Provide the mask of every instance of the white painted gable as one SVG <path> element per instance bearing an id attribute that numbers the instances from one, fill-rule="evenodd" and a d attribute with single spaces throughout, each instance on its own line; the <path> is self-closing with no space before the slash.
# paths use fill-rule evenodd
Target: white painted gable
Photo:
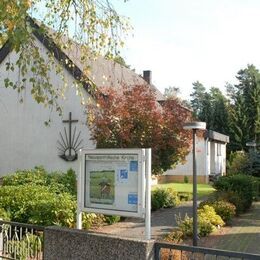
<path id="1" fill-rule="evenodd" d="M 43 106 L 36 103 L 32 98 L 30 92 L 30 85 L 28 84 L 26 90 L 19 96 L 16 90 L 10 89 L 6 89 L 4 85 L 4 79 L 8 77 L 14 80 L 18 80 L 19 71 L 6 72 L 5 65 L 7 61 L 16 61 L 16 54 L 12 51 L 0 65 L 0 116 L 1 120 L 0 135 L 0 145 L 2 153 L 0 160 L 0 176 L 13 172 L 18 169 L 29 169 L 40 164 L 50 171 L 59 170 L 65 171 L 71 168 L 77 170 L 78 166 L 77 161 L 72 162 L 68 162 L 59 157 L 58 140 L 61 140 L 60 131 L 64 136 L 64 126 L 68 135 L 68 124 L 61 121 L 69 118 L 69 112 L 72 112 L 72 119 L 78 119 L 78 122 L 72 124 L 72 130 L 76 125 L 76 133 L 81 132 L 79 139 L 82 140 L 82 147 L 87 148 L 93 148 L 94 146 L 90 139 L 89 129 L 86 125 L 86 115 L 84 106 L 80 105 L 80 99 L 76 94 L 76 90 L 72 87 L 74 78 L 65 68 L 64 71 L 65 77 L 68 83 L 68 88 L 65 94 L 66 99 L 61 101 L 63 108 L 63 116 L 61 117 L 55 112 L 51 112 L 48 108 L 44 108 Z M 54 71 L 50 72 L 52 84 L 55 86 L 62 86 L 64 83 L 59 76 L 55 75 Z M 44 126 L 44 122 L 48 119 L 50 115 L 52 121 L 49 127 Z M 38 41 L 38 44 L 43 53 L 48 50 Z M 18 103 L 21 96 L 23 99 L 23 103 Z M 84 94 L 88 97 L 87 93 Z"/>

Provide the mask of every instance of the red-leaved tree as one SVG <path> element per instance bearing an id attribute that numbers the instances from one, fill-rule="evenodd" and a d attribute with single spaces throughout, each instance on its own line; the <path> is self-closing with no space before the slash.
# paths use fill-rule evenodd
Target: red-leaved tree
<path id="1" fill-rule="evenodd" d="M 158 174 L 170 168 L 185 158 L 189 150 L 191 139 L 189 131 L 183 130 L 183 123 L 191 118 L 191 112 L 185 108 L 176 100 L 167 100 L 160 104 L 156 100 L 154 92 L 146 86 L 141 85 L 137 85 L 130 88 L 125 87 L 117 88 L 107 88 L 102 90 L 102 94 L 98 95 L 94 104 L 88 106 L 88 122 L 91 132 L 91 137 L 96 143 L 97 148 L 152 148 L 152 159 L 153 173 Z"/>

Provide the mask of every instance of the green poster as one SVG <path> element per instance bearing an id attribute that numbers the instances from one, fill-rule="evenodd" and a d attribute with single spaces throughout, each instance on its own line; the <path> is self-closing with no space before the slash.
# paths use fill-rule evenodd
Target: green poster
<path id="1" fill-rule="evenodd" d="M 114 203 L 115 199 L 115 171 L 113 170 L 104 170 L 100 171 L 90 171 L 90 203 L 108 204 L 110 205 Z"/>

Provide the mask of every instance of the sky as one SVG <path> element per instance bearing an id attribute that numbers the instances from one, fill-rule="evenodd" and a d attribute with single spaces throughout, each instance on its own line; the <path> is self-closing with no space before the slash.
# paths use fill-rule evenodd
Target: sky
<path id="1" fill-rule="evenodd" d="M 119 14 L 129 17 L 133 30 L 125 40 L 126 44 L 121 55 L 131 67 L 139 74 L 144 70 L 152 70 L 152 82 L 162 93 L 166 87 L 172 86 L 180 88 L 180 96 L 185 99 L 189 99 L 192 92 L 192 83 L 198 80 L 208 89 L 213 86 L 220 88 L 224 94 L 226 81 L 235 85 L 237 72 L 252 63 L 260 70 L 260 0 L 141 0 L 129 0 L 125 2 L 121 0 L 111 0 Z"/>

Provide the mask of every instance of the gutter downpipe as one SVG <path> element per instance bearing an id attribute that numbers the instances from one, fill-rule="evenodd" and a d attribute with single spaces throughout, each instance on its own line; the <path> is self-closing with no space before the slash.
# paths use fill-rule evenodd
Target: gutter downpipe
<path id="1" fill-rule="evenodd" d="M 207 137 L 205 140 L 205 155 L 206 153 L 205 160 L 205 167 L 206 181 L 208 184 L 209 180 L 209 168 L 208 170 L 209 160 L 208 145 L 209 138 Z"/>

